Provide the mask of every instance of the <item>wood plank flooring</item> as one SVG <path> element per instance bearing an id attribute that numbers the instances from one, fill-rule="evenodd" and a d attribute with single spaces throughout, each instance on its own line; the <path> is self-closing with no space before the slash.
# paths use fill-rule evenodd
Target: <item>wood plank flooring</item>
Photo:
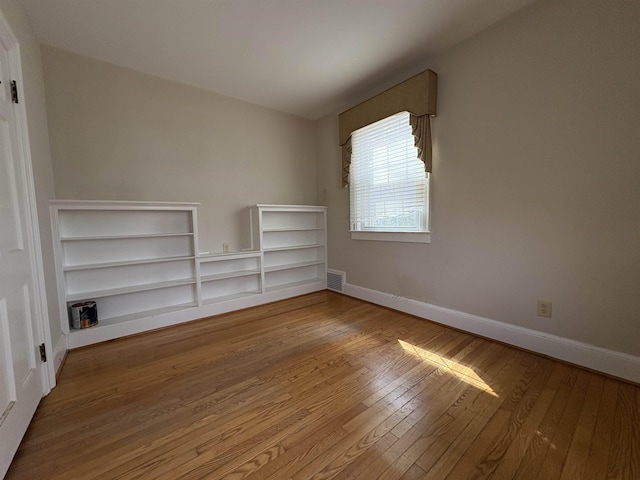
<path id="1" fill-rule="evenodd" d="M 42 401 L 6 478 L 11 479 L 250 479 L 406 479 L 640 479 L 640 388 L 332 292 L 326 291 L 70 352 L 56 388 Z"/>

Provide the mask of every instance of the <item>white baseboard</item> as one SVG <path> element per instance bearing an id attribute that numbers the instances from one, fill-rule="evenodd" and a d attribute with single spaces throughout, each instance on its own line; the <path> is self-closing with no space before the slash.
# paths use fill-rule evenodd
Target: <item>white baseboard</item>
<path id="1" fill-rule="evenodd" d="M 475 315 L 429 304 L 350 284 L 345 284 L 343 293 L 347 295 L 410 314 L 441 324 L 502 342 L 544 355 L 637 383 L 640 383 L 640 357 L 614 351 L 577 341 L 517 326 L 507 324 Z"/>
<path id="2" fill-rule="evenodd" d="M 67 336 L 63 334 L 60 337 L 60 338 L 54 348 L 52 357 L 54 372 L 57 375 L 59 372 L 63 360 L 68 348 Z"/>

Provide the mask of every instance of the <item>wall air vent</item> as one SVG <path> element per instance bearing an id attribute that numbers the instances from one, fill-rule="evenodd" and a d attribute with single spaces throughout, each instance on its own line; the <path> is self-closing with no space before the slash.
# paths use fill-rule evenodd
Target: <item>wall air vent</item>
<path id="1" fill-rule="evenodd" d="M 327 289 L 339 292 L 343 292 L 343 288 L 345 281 L 345 272 L 333 270 L 327 270 Z"/>

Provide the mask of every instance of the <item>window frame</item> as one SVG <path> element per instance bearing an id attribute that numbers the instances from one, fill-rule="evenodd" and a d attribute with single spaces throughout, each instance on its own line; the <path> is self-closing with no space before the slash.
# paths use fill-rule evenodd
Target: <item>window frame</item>
<path id="1" fill-rule="evenodd" d="M 375 228 L 366 228 L 359 230 L 353 230 L 353 211 L 354 207 L 353 196 L 353 180 L 349 181 L 349 232 L 352 240 L 386 241 L 412 243 L 430 243 L 431 231 L 430 232 L 431 212 L 431 174 L 425 171 L 425 185 L 424 208 L 425 224 L 420 226 L 421 230 L 375 230 Z M 410 123 L 409 118 L 409 112 L 399 112 L 399 114 L 392 115 L 381 120 L 382 121 L 402 113 L 407 114 L 407 122 Z M 354 167 L 352 156 L 351 167 Z M 413 134 L 411 134 L 411 139 L 413 144 Z"/>

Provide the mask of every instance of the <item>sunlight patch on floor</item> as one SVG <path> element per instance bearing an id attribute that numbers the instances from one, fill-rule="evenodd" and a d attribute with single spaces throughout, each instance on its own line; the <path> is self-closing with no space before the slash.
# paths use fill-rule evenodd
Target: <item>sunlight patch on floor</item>
<path id="1" fill-rule="evenodd" d="M 492 395 L 498 397 L 497 393 L 486 383 L 478 375 L 474 370 L 453 360 L 447 358 L 402 340 L 398 339 L 399 343 L 405 351 L 418 357 L 441 369 L 443 371 L 450 374 L 472 386 Z"/>

